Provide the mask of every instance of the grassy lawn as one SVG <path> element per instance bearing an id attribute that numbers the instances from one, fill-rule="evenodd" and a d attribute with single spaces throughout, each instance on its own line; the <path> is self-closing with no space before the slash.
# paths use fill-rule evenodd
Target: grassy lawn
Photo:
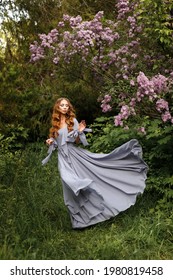
<path id="1" fill-rule="evenodd" d="M 146 189 L 143 195 L 138 198 L 137 202 L 134 206 L 110 220 L 82 230 L 76 230 L 72 229 L 70 220 L 67 209 L 64 205 L 61 184 L 57 168 L 57 157 L 55 151 L 50 162 L 42 168 L 41 161 L 46 155 L 47 149 L 43 144 L 35 143 L 37 144 L 28 145 L 24 151 L 12 157 L 3 154 L 0 158 L 0 166 L 2 178 L 0 184 L 0 214 L 1 218 L 0 237 L 0 259 L 17 259 L 15 260 L 29 259 L 33 260 L 38 259 L 52 259 L 63 260 L 68 259 L 77 260 L 98 259 L 107 260 L 112 259 L 119 260 L 146 259 L 151 260 L 158 259 L 160 260 L 173 259 L 173 224 L 172 213 L 154 210 L 158 199 L 156 195 L 149 193 Z"/>

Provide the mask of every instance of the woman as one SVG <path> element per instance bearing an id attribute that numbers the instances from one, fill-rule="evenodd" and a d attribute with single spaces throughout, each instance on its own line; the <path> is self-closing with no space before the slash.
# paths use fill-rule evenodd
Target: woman
<path id="1" fill-rule="evenodd" d="M 112 151 L 110 154 L 102 154 L 92 153 L 85 149 L 78 147 L 77 143 L 81 142 L 84 146 L 88 145 L 84 132 L 91 131 L 87 129 L 85 121 L 78 123 L 75 117 L 75 113 L 73 107 L 67 98 L 59 98 L 55 103 L 52 116 L 52 127 L 50 130 L 50 138 L 45 141 L 49 145 L 48 156 L 42 162 L 44 165 L 49 159 L 53 150 L 58 149 L 58 166 L 62 182 L 64 199 L 65 204 L 68 208 L 73 228 L 82 228 L 107 220 L 116 215 L 120 212 L 125 210 L 135 203 L 137 195 L 143 192 L 145 187 L 146 174 L 148 168 L 142 157 L 142 149 L 137 140 L 133 139 Z"/>

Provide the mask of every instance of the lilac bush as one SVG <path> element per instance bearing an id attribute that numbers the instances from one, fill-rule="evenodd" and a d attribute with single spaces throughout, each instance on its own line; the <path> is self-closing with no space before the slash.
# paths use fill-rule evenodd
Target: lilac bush
<path id="1" fill-rule="evenodd" d="M 138 10 L 138 1 L 122 0 L 117 0 L 115 3 L 116 16 L 114 21 L 104 18 L 104 11 L 99 11 L 92 20 L 84 21 L 80 15 L 75 17 L 68 15 L 64 15 L 62 21 L 59 22 L 56 27 L 47 34 L 38 34 L 39 42 L 35 41 L 30 45 L 31 57 L 31 62 L 35 62 L 47 59 L 57 67 L 63 63 L 69 64 L 78 57 L 83 61 L 83 67 L 88 67 L 95 72 L 101 77 L 101 95 L 99 100 L 103 114 L 115 108 L 119 108 L 119 113 L 115 116 L 114 121 L 115 126 L 120 126 L 129 127 L 130 120 L 136 118 L 138 125 L 137 130 L 146 135 L 146 129 L 144 121 L 146 115 L 151 120 L 159 117 L 163 124 L 168 123 L 173 124 L 172 107 L 172 91 L 173 81 L 172 58 L 165 55 L 157 50 L 150 50 L 146 41 L 146 32 L 144 37 L 143 32 L 145 26 L 138 21 L 140 13 Z M 155 42 L 151 43 L 156 46 Z"/>

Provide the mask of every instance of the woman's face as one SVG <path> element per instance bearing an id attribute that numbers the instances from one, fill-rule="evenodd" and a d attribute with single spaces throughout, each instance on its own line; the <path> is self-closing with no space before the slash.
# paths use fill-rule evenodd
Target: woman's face
<path id="1" fill-rule="evenodd" d="M 59 106 L 59 110 L 62 114 L 66 114 L 69 108 L 69 104 L 64 98 L 62 101 L 61 99 Z"/>

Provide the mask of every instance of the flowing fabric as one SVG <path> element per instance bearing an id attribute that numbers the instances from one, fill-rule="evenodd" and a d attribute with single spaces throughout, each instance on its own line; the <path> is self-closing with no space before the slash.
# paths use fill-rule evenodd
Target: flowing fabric
<path id="1" fill-rule="evenodd" d="M 107 220 L 135 204 L 136 199 L 139 194 L 143 193 L 145 187 L 145 183 L 148 167 L 142 158 L 142 149 L 137 140 L 133 139 L 115 149 L 111 153 L 105 154 L 93 153 L 85 149 L 78 147 L 75 143 L 76 138 L 79 137 L 80 141 L 84 146 L 88 145 L 84 132 L 92 130 L 86 129 L 80 134 L 78 130 L 78 121 L 74 118 L 74 130 L 69 133 L 67 127 L 62 128 L 58 131 L 59 135 L 50 146 L 48 151 L 48 155 L 42 162 L 42 164 L 46 164 L 50 158 L 52 153 L 56 149 L 58 149 L 58 167 L 62 181 L 64 201 L 69 211 L 72 225 L 73 228 L 82 228 Z"/>

